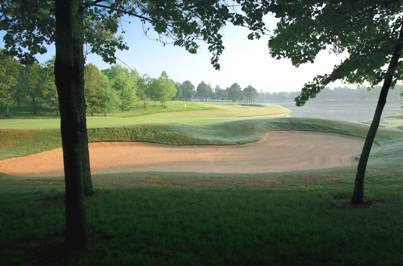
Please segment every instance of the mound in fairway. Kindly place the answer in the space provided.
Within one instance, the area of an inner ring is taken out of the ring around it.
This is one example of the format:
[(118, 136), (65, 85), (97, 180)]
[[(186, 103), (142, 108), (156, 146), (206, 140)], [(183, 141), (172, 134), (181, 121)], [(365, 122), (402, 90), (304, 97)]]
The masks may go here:
[[(155, 171), (223, 173), (250, 173), (327, 168), (354, 164), (354, 158), (359, 152), (362, 146), (362, 139), (326, 133), (292, 131), (277, 131), (266, 134), (259, 142), (243, 145), (213, 146), (174, 146), (129, 142), (103, 142), (90, 144), (91, 166), (94, 173), (105, 173)], [(13, 158), (0, 161), (0, 172), (13, 175), (34, 176), (63, 175), (62, 160), (62, 151), (61, 148), (23, 157)]]

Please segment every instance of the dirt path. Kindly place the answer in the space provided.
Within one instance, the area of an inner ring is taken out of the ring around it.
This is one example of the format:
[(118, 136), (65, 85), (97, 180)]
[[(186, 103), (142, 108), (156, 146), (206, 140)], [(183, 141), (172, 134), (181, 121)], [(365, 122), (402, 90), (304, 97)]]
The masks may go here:
[[(133, 142), (95, 143), (90, 144), (91, 165), (93, 173), (110, 173), (125, 172), (158, 171), (222, 173), (250, 173), (301, 170), (310, 169), (327, 168), (355, 164), (354, 157), (360, 152), (363, 143), (361, 139), (332, 134), (311, 132), (287, 131), (269, 132), (259, 142), (243, 145), (215, 146), (173, 146)], [(2, 160), (0, 162), (0, 172), (13, 175), (32, 176), (63, 175), (62, 154), (61, 148), (27, 156)]]

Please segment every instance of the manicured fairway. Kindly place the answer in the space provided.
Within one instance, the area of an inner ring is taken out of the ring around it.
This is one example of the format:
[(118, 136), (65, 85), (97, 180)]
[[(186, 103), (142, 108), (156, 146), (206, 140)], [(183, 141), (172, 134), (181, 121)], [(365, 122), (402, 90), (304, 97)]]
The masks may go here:
[[(175, 124), (198, 125), (205, 125), (209, 124), (233, 121), (243, 119), (255, 119), (259, 117), (276, 116), (281, 116), (287, 114), (289, 110), (278, 105), (270, 104), (264, 107), (259, 107), (241, 106), (237, 104), (212, 104), (180, 102), (175, 102), (173, 107), (168, 107), (166, 112), (160, 108), (158, 113), (148, 113), (141, 108), (137, 113), (136, 111), (121, 113), (111, 114), (107, 116), (87, 116), (88, 128), (121, 127), (149, 124)], [(60, 124), (59, 119), (55, 118), (43, 118), (40, 117), (36, 118), (0, 119), (0, 129), (46, 129), (59, 128)]]

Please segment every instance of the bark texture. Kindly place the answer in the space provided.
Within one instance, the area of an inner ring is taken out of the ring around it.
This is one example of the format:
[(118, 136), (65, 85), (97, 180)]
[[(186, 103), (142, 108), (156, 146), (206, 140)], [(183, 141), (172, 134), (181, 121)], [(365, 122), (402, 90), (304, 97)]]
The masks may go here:
[(55, 0), (56, 20), (56, 45), (55, 78), (58, 94), (61, 123), (61, 131), (64, 163), (65, 183), (65, 212), (66, 220), (65, 229), (66, 245), (69, 250), (79, 250), (85, 246), (86, 239), (84, 207), (83, 206), (83, 182), (85, 174), (83, 163), (85, 159), (85, 155), (83, 155), (83, 134), (86, 134), (85, 124), (84, 103), (81, 98), (81, 94), (83, 94), (83, 56), (80, 52), (83, 42), (82, 19), (80, 15), (80, 0)]

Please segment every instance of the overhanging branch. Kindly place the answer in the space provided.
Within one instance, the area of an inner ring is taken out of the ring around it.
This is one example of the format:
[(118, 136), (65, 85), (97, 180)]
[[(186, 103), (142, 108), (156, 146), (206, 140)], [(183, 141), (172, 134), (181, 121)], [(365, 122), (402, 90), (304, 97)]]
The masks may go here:
[(151, 19), (152, 18), (146, 17), (142, 15), (137, 14), (131, 11), (126, 10), (121, 8), (117, 8), (110, 6), (98, 3), (95, 3), (91, 6), (94, 6), (108, 9), (113, 11), (120, 12), (127, 15), (139, 18), (140, 19), (153, 23), (155, 21)]

